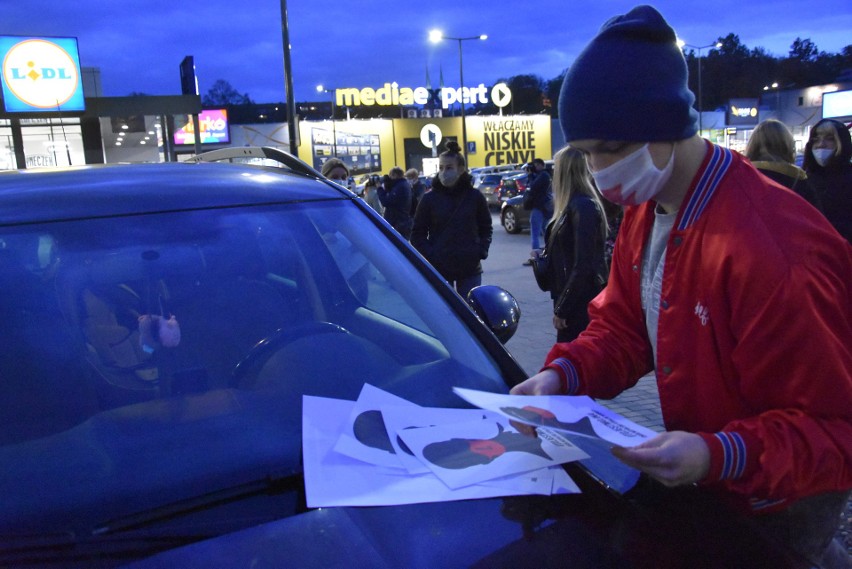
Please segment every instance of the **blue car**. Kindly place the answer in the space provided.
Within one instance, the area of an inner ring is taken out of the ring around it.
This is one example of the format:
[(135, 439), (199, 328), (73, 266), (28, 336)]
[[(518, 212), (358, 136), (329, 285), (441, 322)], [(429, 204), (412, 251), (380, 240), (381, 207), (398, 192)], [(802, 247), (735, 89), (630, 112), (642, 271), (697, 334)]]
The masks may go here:
[[(519, 307), (509, 293), (496, 287), (480, 287), (464, 300), (385, 221), (348, 190), (327, 181), (295, 158), (267, 149), (237, 149), (248, 164), (231, 163), (226, 152), (184, 163), (103, 166), (0, 173), (0, 387), (0, 566), (5, 567), (597, 567), (643, 567), (673, 560), (680, 566), (786, 566), (785, 551), (739, 524), (717, 522), (724, 507), (696, 488), (686, 488), (672, 501), (664, 489), (642, 480), (621, 486), (630, 469), (619, 469), (607, 450), (586, 442), (591, 459), (565, 465), (583, 493), (559, 496), (521, 496), (395, 506), (314, 508), (307, 506), (302, 458), (312, 441), (302, 435), (303, 395), (354, 402), (366, 383), (424, 407), (464, 407), (453, 386), (503, 393), (527, 376), (503, 346), (519, 324)], [(265, 155), (278, 166), (255, 165)]]

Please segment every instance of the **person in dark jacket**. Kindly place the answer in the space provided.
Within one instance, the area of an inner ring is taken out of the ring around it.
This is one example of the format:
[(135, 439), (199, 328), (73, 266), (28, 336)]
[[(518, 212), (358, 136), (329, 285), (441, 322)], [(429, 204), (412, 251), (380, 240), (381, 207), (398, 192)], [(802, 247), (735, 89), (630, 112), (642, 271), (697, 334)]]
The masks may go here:
[[(534, 170), (530, 184), (526, 191), (528, 195), (524, 201), (524, 207), (530, 211), (531, 252), (530, 257), (534, 257), (542, 251), (542, 239), (545, 222), (553, 214), (553, 200), (551, 184), (551, 178), (545, 168), (545, 162), (541, 158), (537, 158), (531, 163)], [(522, 264), (531, 265), (531, 258)]]
[(424, 194), (415, 214), (411, 243), (459, 293), (464, 299), (471, 289), (481, 284), (482, 265), (481, 260), (487, 258), (492, 238), (492, 218), (486, 200), (482, 193), (472, 187), (472, 177), (467, 173), (465, 159), (457, 142), (451, 141), (446, 144), (447, 150), (439, 156), (439, 171), (432, 183), (432, 190)]
[(759, 171), (774, 181), (792, 190), (816, 207), (820, 208), (815, 192), (804, 170), (795, 165), (795, 140), (788, 127), (783, 123), (775, 119), (768, 119), (758, 124), (751, 135), (745, 152), (746, 156)]
[(549, 256), (548, 273), (548, 287), (554, 306), (553, 324), (557, 331), (557, 342), (573, 341), (589, 324), (587, 305), (605, 286), (608, 271), (605, 259), (605, 243), (608, 233), (608, 226), (602, 201), (592, 181), (585, 156), (578, 150), (566, 146), (554, 155), (554, 176), (553, 180), (554, 214), (545, 231), (546, 244), (545, 253)]
[(807, 173), (813, 185), (823, 212), (827, 219), (848, 242), (852, 242), (852, 163), (852, 139), (848, 128), (841, 122), (831, 119), (823, 119), (816, 124), (811, 131), (809, 140), (805, 148), (803, 167)]
[(403, 170), (399, 167), (393, 167), (383, 179), (383, 183), (378, 189), (378, 197), (384, 209), (384, 219), (406, 239), (410, 239), (412, 224), (411, 211), (412, 191), (408, 181), (404, 177)]
[(420, 200), (426, 191), (426, 187), (419, 177), (420, 175), (417, 169), (411, 168), (405, 172), (405, 177), (408, 181), (412, 189), (412, 199), (410, 213), (411, 217), (413, 218)]

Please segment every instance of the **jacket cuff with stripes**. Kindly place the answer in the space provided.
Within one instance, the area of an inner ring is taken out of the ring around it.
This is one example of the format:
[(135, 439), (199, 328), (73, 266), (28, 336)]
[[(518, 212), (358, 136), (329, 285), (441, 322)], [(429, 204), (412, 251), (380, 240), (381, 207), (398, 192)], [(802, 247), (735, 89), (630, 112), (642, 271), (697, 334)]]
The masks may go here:
[(758, 465), (761, 445), (754, 437), (746, 433), (734, 431), (722, 431), (715, 433), (698, 433), (707, 445), (710, 452), (710, 464), (708, 472), (703, 482), (710, 483), (726, 480), (735, 480), (748, 476)]
[(580, 385), (579, 380), (579, 376), (575, 367), (567, 358), (556, 358), (541, 370), (550, 369), (556, 371), (560, 379), (560, 394), (567, 395), (574, 395), (578, 393)]

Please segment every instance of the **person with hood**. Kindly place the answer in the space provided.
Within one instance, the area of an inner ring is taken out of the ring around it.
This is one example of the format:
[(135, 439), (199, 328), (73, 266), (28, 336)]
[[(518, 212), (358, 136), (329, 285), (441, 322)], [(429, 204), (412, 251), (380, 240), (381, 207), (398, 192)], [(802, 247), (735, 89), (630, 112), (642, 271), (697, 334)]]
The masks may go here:
[(378, 197), (384, 209), (383, 215), (386, 221), (398, 231), (406, 240), (410, 238), (412, 225), (411, 211), (412, 193), (411, 186), (404, 176), (403, 171), (400, 167), (393, 167), (382, 181), (382, 185), (378, 187)]
[(792, 190), (819, 209), (819, 204), (814, 190), (804, 170), (795, 165), (795, 141), (793, 135), (785, 124), (775, 119), (767, 119), (758, 124), (754, 130), (748, 142), (745, 155), (759, 171), (774, 181)]
[(432, 190), (423, 195), (415, 215), (411, 239), (412, 244), (458, 292), (464, 299), (471, 289), (481, 284), (482, 267), (480, 261), (487, 258), (492, 238), (492, 221), (486, 198), (472, 186), (472, 178), (466, 170), (466, 163), (460, 147), (455, 141), (449, 141), (446, 145), (447, 150), (439, 156), (439, 171), (432, 184)]
[(645, 474), (644, 482), (658, 488), (662, 499), (674, 500), (685, 491), (713, 497), (721, 509), (734, 508), (780, 550), (794, 551), (807, 567), (849, 567), (849, 555), (834, 536), (852, 486), (852, 249), (820, 212), (792, 192), (781, 190), (740, 155), (699, 136), (693, 94), (688, 90), (686, 62), (674, 31), (657, 10), (645, 4), (607, 21), (566, 72), (559, 99), (559, 118), (567, 143), (586, 154), (596, 185), (606, 199), (626, 206), (606, 288), (589, 304), (589, 325), (575, 340), (553, 345), (540, 372), (510, 389), (514, 395), (583, 395), (611, 400), (651, 371), (655, 374), (666, 431), (638, 445), (611, 448), (616, 458)]
[(805, 147), (803, 167), (814, 187), (821, 209), (826, 217), (837, 230), (848, 242), (852, 242), (852, 162), (852, 137), (847, 127), (841, 122), (831, 119), (823, 119), (812, 128), (809, 139)]

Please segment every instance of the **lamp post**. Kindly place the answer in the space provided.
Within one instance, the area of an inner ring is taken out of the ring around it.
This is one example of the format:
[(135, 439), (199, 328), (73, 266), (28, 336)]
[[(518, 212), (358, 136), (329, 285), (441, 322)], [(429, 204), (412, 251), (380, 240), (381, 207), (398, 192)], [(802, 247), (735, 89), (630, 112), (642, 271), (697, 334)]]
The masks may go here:
[(780, 120), (780, 94), (779, 85), (777, 82), (774, 82), (770, 85), (764, 86), (763, 91), (769, 91), (770, 89), (775, 90), (776, 96), (776, 107), (775, 109), (776, 119)]
[(681, 48), (686, 47), (697, 50), (698, 52), (697, 64), (698, 90), (698, 102), (699, 124), (699, 134), (700, 136), (703, 129), (702, 115), (703, 111), (702, 96), (702, 75), (701, 68), (702, 50), (709, 48), (718, 48), (722, 47), (722, 42), (717, 42), (703, 46), (696, 46), (686, 43), (678, 39), (678, 43)]
[(332, 124), (333, 134), (333, 154), (336, 158), (337, 154), (336, 142), (336, 138), (335, 95), (335, 90), (326, 88), (321, 84), (316, 86), (317, 92), (331, 93)]
[(462, 127), (462, 152), (465, 159), (467, 155), (467, 137), (466, 128), (465, 107), (463, 67), (462, 42), (470, 40), (486, 40), (488, 36), (484, 34), (478, 36), (464, 37), (454, 37), (444, 36), (440, 30), (433, 30), (429, 32), (429, 40), (435, 44), (443, 40), (456, 40), (458, 43), (460, 78), (460, 94)]

